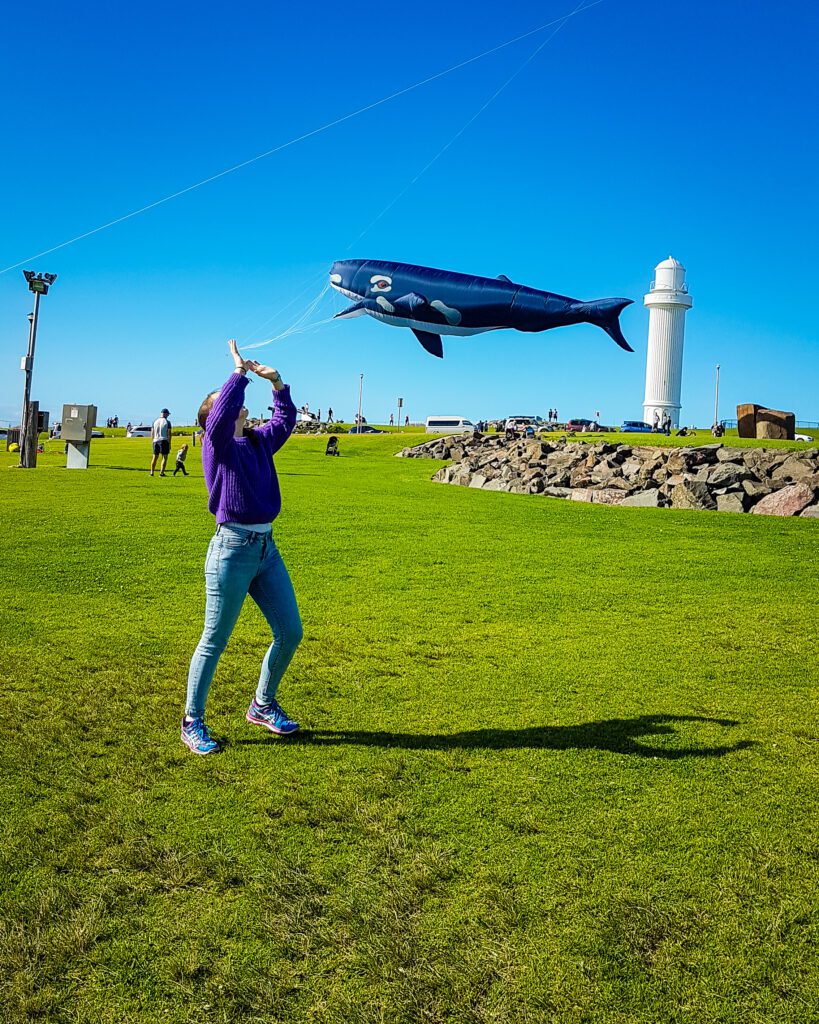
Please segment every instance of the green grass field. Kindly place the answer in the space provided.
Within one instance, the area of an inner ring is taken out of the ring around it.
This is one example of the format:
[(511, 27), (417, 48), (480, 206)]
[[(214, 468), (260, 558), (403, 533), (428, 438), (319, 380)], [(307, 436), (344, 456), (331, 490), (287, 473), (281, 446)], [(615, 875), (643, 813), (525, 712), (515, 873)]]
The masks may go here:
[(597, 1024), (815, 1022), (819, 1017), (819, 717), (817, 713), (817, 521), (598, 506), (431, 484), (437, 462), (391, 458), (413, 435), (341, 438), (341, 459), (324, 458), (325, 437), (294, 437), (277, 459), (285, 504), (275, 529), (300, 598), (306, 637), (279, 694), (304, 727), (301, 737), (279, 742), (243, 721), (268, 639), (261, 616), (249, 601), (219, 669), (209, 703), (209, 722), (227, 748), (217, 757), (195, 758), (178, 741), (187, 667), (202, 624), (204, 554), (211, 530), (197, 448), (189, 454), (190, 478), (148, 478), (148, 440), (95, 440), (89, 472), (63, 470), (62, 445), (52, 443), (34, 472), (12, 469), (16, 456), (0, 453), (2, 500), (0, 642), (0, 1019), (5, 1023), (287, 1022), (383, 1024)]

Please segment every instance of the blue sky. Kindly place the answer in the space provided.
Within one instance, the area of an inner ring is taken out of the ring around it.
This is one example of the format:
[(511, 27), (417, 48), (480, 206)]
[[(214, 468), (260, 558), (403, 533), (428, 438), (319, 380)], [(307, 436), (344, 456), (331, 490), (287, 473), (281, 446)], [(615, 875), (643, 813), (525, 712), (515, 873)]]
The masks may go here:
[[(102, 418), (150, 419), (166, 404), (177, 422), (190, 422), (203, 394), (220, 384), (230, 369), (225, 340), (258, 341), (286, 329), (318, 293), (333, 259), (359, 257), (401, 260), (512, 280), (582, 298), (624, 295), (636, 299), (621, 320), (636, 354), (623, 353), (600, 330), (583, 325), (531, 336), (509, 331), (446, 341), (443, 362), (426, 354), (409, 333), (364, 318), (337, 322), (259, 349), (256, 356), (280, 368), (297, 401), (352, 416), (361, 372), (365, 374), (365, 416), (383, 421), (401, 395), (413, 420), (445, 411), (478, 418), (558, 408), (562, 416), (601, 414), (608, 421), (642, 416), (648, 313), (641, 303), (655, 264), (671, 252), (686, 265), (695, 308), (687, 316), (682, 420), (707, 425), (712, 417), (714, 364), (721, 363), (721, 414), (729, 418), (737, 401), (755, 401), (796, 411), (800, 420), (819, 420), (816, 301), (819, 143), (816, 129), (819, 8), (804, 1), (775, 5), (735, 0), (662, 7), (644, 0), (605, 0), (573, 18), (392, 208), (378, 216), (546, 37), (547, 30), (131, 220), (25, 265), (60, 274), (42, 309), (32, 396), (56, 416), (64, 402), (95, 402)], [(409, 6), (166, 4), (149, 1), (137, 6), (38, 4), (8, 9), (0, 49), (2, 124), (0, 269), (262, 152), (572, 10), (573, 2), (419, 3)], [(19, 268), (0, 276), (0, 418), (18, 421), (30, 295)], [(250, 412), (262, 412), (269, 400), (260, 381), (251, 387)], [(327, 295), (315, 318), (336, 308)]]

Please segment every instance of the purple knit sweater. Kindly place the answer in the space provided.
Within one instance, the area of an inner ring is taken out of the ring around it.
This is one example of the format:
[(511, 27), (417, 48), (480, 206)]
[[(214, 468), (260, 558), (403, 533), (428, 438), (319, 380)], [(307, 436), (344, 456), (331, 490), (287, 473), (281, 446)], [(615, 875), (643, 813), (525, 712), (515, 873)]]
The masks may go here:
[(207, 417), (202, 443), (202, 463), (209, 494), (208, 506), (217, 523), (232, 522), (252, 524), (273, 521), (281, 510), (281, 496), (272, 455), (282, 447), (294, 428), (297, 412), (286, 385), (281, 391), (273, 390), (274, 412), (272, 419), (261, 427), (253, 429), (253, 437), (234, 438), (235, 422), (241, 411), (248, 380), (245, 375), (233, 372), (215, 400)]

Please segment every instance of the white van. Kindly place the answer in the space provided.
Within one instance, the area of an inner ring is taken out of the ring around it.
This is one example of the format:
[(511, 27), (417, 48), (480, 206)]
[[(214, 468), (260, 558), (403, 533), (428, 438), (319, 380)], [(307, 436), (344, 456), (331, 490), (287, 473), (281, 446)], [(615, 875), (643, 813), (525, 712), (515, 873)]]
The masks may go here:
[(473, 432), (477, 430), (477, 426), (468, 419), (460, 416), (446, 416), (441, 415), (430, 417), (426, 421), (425, 432), (433, 434), (440, 433), (450, 433)]

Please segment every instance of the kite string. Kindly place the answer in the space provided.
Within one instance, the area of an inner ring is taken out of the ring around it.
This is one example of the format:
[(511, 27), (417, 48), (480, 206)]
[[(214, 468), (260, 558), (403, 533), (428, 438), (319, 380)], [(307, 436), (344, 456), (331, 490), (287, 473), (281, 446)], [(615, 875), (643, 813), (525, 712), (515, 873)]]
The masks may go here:
[(318, 294), (307, 306), (304, 310), (289, 327), (272, 337), (256, 343), (242, 346), (243, 350), (252, 350), (264, 347), (276, 341), (283, 340), (292, 335), (302, 333), (324, 325), (330, 322), (334, 315), (311, 322), (311, 318), (317, 310), (325, 296), (331, 288), (328, 281)]
[(362, 239), (370, 230), (410, 189), (464, 133), (513, 81), (531, 63), (573, 16), (589, 8), (583, 6), (585, 0), (580, 0), (575, 9), (561, 18), (554, 30), (502, 84), (448, 141), (399, 192), (347, 247), (348, 250)]
[[(367, 112), (428, 84), (557, 24), (565, 22), (567, 15), (561, 16), (481, 53), (473, 56), (432, 75), (278, 145), (266, 151), (223, 170), (202, 180), (56, 245), (1, 269), (0, 275), (21, 267), (26, 263), (52, 253), (144, 213), (232, 173)], [(576, 9), (569, 17), (598, 5), (604, 0), (591, 0), (584, 6)]]
[[(255, 326), (252, 330), (245, 332), (245, 336), (249, 340), (269, 325), (309, 292), (320, 286), (326, 275), (326, 270), (322, 269), (317, 275), (315, 273), (308, 279), (308, 283), (282, 306)], [(234, 326), (234, 335), (239, 336), (238, 327), (250, 319), (251, 314), (248, 314)]]

